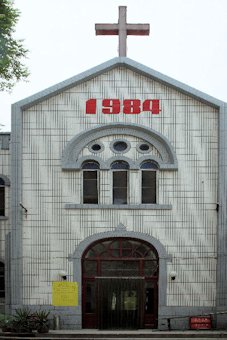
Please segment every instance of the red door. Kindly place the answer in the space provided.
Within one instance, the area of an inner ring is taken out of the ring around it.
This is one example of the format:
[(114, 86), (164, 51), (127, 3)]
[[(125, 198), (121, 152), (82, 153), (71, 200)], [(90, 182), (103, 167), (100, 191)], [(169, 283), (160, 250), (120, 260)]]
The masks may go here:
[(82, 307), (83, 311), (83, 328), (116, 329), (149, 328), (157, 328), (158, 299), (158, 291), (157, 287), (158, 277), (158, 258), (156, 250), (149, 244), (141, 240), (128, 238), (112, 238), (93, 243), (85, 252), (82, 259), (83, 277), (82, 283), (83, 287)]

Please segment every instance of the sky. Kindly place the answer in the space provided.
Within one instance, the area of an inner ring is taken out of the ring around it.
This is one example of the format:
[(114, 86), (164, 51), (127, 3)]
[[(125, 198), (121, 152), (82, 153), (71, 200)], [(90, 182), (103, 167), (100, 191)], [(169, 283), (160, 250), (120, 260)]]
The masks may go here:
[(11, 104), (16, 102), (118, 56), (118, 36), (95, 36), (95, 23), (118, 23), (118, 6), (127, 6), (127, 23), (150, 23), (150, 36), (131, 36), (127, 38), (127, 57), (214, 97), (227, 102), (227, 0), (67, 0), (14, 0), (14, 7), (20, 10), (20, 16), (14, 36), (18, 39), (23, 39), (23, 44), (29, 51), (27, 58), (23, 61), (31, 72), (27, 82), (19, 82), (11, 93), (0, 92), (0, 132), (11, 131)]

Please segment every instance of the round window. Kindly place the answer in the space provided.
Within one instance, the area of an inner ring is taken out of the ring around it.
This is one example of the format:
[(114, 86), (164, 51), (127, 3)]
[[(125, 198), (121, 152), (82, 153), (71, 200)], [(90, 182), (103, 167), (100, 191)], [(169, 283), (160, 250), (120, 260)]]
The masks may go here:
[(118, 141), (113, 144), (113, 149), (118, 152), (122, 152), (126, 150), (128, 147), (127, 143), (123, 141)]
[(104, 145), (99, 141), (100, 142), (96, 142), (92, 141), (94, 142), (90, 143), (88, 147), (90, 152), (93, 153), (99, 153), (103, 151), (104, 149)]
[(97, 152), (98, 151), (102, 150), (101, 149), (101, 145), (99, 144), (93, 144), (91, 147), (92, 150)]
[(146, 154), (150, 152), (151, 150), (151, 145), (149, 143), (145, 142), (141, 142), (137, 144), (136, 148), (139, 153)]
[(145, 144), (141, 144), (139, 147), (140, 150), (143, 151), (148, 151), (149, 149), (149, 145), (144, 143)]

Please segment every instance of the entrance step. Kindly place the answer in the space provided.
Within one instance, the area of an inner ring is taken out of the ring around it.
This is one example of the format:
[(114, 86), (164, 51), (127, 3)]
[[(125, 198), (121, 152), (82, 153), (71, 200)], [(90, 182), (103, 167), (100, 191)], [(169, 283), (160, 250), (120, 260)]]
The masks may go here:
[(63, 330), (59, 331), (51, 331), (46, 334), (24, 334), (0, 333), (0, 340), (20, 340), (24, 339), (29, 340), (29, 339), (33, 340), (36, 338), (39, 340), (66, 340), (70, 339), (83, 340), (111, 340), (115, 339), (120, 340), (137, 340), (141, 339), (148, 340), (159, 340), (164, 338), (181, 339), (204, 339), (227, 339), (227, 330), (219, 331), (158, 331), (99, 331), (93, 330), (93, 332), (80, 331), (68, 330), (70, 331)]
[[(221, 337), (211, 336), (213, 337), (207, 336), (203, 336), (205, 337), (183, 337), (182, 339), (188, 340), (193, 339), (201, 340), (216, 339), (216, 340), (221, 339), (227, 339), (227, 337)], [(33, 340), (36, 338), (34, 337), (11, 337), (7, 336), (5, 337), (1, 337), (2, 340), (26, 340)], [(52, 338), (48, 337), (43, 337), (38, 339), (43, 340), (51, 340), (49, 339), (56, 340), (68, 340), (73, 338), (65, 337), (56, 337)], [(153, 338), (142, 338), (140, 339), (151, 340), (160, 340), (164, 338), (162, 337), (155, 338), (151, 337)], [(129, 339), (129, 338), (117, 338), (120, 340), (125, 340)], [(92, 340), (95, 338), (91, 337), (90, 338), (86, 338), (86, 340)], [(84, 338), (75, 338), (79, 340), (84, 340)], [(131, 338), (130, 339), (131, 340), (136, 340), (139, 338)], [(113, 338), (105, 338), (105, 340), (110, 340)], [(170, 338), (174, 339), (178, 339), (175, 337), (170, 337)]]

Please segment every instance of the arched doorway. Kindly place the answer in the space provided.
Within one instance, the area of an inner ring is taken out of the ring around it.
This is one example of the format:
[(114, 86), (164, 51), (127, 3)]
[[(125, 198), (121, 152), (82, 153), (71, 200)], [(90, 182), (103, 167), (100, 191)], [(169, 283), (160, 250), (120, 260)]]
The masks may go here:
[(115, 329), (152, 328), (157, 328), (158, 302), (158, 285), (159, 261), (157, 252), (153, 246), (145, 241), (137, 239), (125, 237), (117, 237), (99, 240), (93, 243), (84, 251), (82, 258), (82, 298), (83, 320), (83, 328)]

